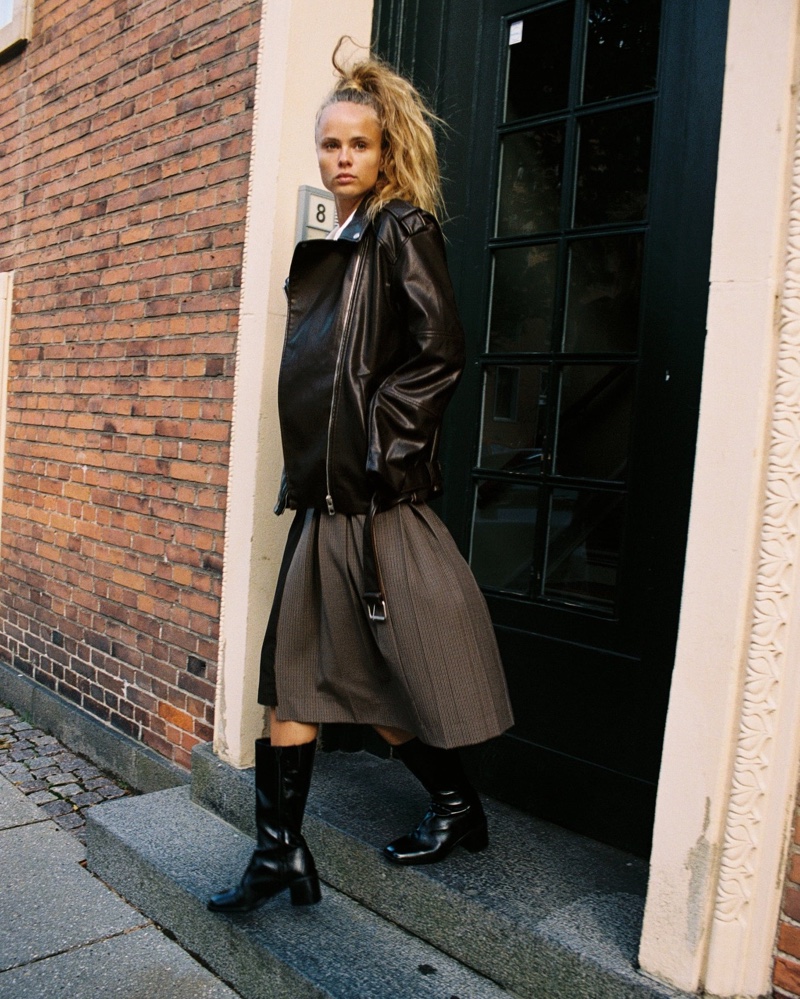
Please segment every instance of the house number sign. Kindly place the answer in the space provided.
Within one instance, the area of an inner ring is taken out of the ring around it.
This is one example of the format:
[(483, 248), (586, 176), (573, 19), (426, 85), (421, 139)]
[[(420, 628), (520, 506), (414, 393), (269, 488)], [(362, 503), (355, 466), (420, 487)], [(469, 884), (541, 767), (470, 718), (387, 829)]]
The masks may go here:
[(334, 229), (336, 224), (335, 213), (335, 202), (332, 194), (324, 190), (304, 185), (299, 188), (296, 234), (296, 241), (320, 238), (325, 238), (330, 231)]

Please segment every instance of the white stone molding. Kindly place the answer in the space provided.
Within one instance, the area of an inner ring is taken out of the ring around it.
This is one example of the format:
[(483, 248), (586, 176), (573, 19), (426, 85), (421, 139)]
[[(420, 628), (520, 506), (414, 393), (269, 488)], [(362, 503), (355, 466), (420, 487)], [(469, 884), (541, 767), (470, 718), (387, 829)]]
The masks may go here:
[(785, 270), (779, 320), (774, 405), (767, 460), (766, 488), (740, 719), (708, 955), (705, 989), (713, 995), (759, 995), (769, 990), (772, 948), (779, 914), (787, 845), (791, 826), (800, 751), (800, 599), (800, 361), (800, 107), (795, 106), (794, 141)]
[(263, 409), (263, 384), (267, 353), (267, 336), (271, 272), (277, 209), (280, 157), (274, 154), (280, 145), (290, 34), (290, 0), (264, 0), (262, 7), (253, 123), (248, 205), (246, 220), (233, 402), (220, 626), (220, 645), (216, 693), (214, 751), (228, 762), (242, 767), (252, 763), (252, 742), (263, 726), (263, 712), (257, 704), (255, 663), (257, 638), (251, 610), (252, 598), (264, 574), (256, 548), (259, 537), (257, 518), (266, 516), (257, 469), (261, 467), (260, 416)]
[(798, 426), (798, 267), (800, 216), (795, 90), (800, 0), (775, 0), (765, 7), (746, 0), (730, 0), (702, 393), (680, 622), (661, 766), (648, 891), (639, 957), (643, 971), (687, 991), (721, 996), (754, 997), (770, 993), (772, 957), (800, 752), (800, 574)]
[(272, 515), (282, 463), (276, 394), (286, 310), (283, 284), (290, 264), (296, 226), (297, 190), (301, 185), (320, 186), (312, 126), (318, 106), (333, 82), (331, 55), (338, 38), (345, 33), (360, 41), (370, 39), (373, 0), (340, 0), (335, 4), (312, 4), (302, 0), (262, 0), (262, 7), (236, 363), (226, 521), (219, 660), (216, 696), (214, 751), (226, 761), (241, 768), (253, 764), (254, 741), (263, 731), (264, 710), (257, 702), (259, 655), (290, 519)]

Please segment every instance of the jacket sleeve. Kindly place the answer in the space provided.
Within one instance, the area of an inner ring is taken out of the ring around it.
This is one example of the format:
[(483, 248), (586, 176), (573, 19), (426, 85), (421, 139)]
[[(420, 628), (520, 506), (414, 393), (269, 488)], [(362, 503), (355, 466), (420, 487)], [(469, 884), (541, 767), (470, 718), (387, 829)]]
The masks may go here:
[(458, 316), (447, 266), (442, 235), (437, 225), (432, 220), (407, 238), (401, 247), (392, 274), (392, 300), (399, 313), (408, 338), (408, 353), (405, 360), (382, 382), (371, 401), (369, 416), (369, 440), (367, 472), (375, 480), (378, 491), (394, 496), (428, 488), (440, 482), (435, 452), (444, 411), (456, 387), (464, 365), (464, 335)]

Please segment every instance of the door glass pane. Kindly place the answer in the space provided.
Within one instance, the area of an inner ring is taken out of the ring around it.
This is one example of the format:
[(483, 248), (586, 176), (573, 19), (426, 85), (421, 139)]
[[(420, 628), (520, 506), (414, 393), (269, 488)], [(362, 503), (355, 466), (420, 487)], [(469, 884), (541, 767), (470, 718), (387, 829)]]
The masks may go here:
[(556, 459), (556, 473), (560, 475), (621, 481), (625, 479), (629, 443), (634, 384), (634, 368), (630, 365), (588, 365), (574, 364), (563, 367), (559, 402)]
[(569, 275), (565, 327), (565, 351), (572, 352), (636, 351), (638, 338), (640, 293), (642, 270), (643, 236), (637, 233), (573, 241), (569, 251)]
[(583, 87), (583, 100), (587, 103), (651, 90), (655, 88), (660, 16), (660, 0), (592, 0), (589, 4)]
[(555, 111), (565, 107), (568, 98), (574, 3), (570, 0), (511, 20), (509, 27), (508, 64), (505, 109), (505, 120), (509, 122), (539, 114)]
[(491, 272), (483, 370), (478, 462), (482, 478), (476, 490), (471, 547), (472, 566), (481, 585), (523, 597), (611, 613), (615, 602), (636, 379), (642, 285), (661, 0), (541, 0), (525, 13), (505, 18), (508, 51), (496, 145), (497, 190), (493, 237), (486, 249)]
[(574, 220), (576, 226), (644, 220), (647, 206), (652, 122), (652, 105), (648, 103), (588, 116), (581, 120), (580, 127)]
[(484, 386), (483, 415), (479, 463), (482, 468), (520, 473), (537, 473), (541, 471), (544, 447), (547, 368), (538, 366), (493, 364), (486, 367)]
[(480, 585), (526, 596), (531, 589), (531, 576), (540, 491), (537, 487), (484, 479), (476, 487), (471, 553), (471, 567)]
[(559, 218), (565, 126), (562, 122), (540, 126), (531, 130), (506, 136), (502, 139), (500, 177), (496, 230), (498, 236), (524, 235), (558, 228)]
[(555, 243), (498, 250), (494, 254), (488, 350), (494, 352), (523, 352), (546, 351), (550, 349), (556, 281), (557, 249)]
[(605, 491), (558, 488), (553, 491), (549, 527), (544, 589), (545, 595), (603, 610), (610, 610), (614, 604), (622, 536), (624, 508), (624, 494)]

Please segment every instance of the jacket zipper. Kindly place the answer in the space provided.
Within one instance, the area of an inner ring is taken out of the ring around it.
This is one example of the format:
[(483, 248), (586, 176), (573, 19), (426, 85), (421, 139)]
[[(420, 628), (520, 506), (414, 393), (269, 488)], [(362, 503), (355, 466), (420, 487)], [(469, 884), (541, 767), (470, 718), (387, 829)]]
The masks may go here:
[(326, 503), (328, 515), (332, 516), (336, 513), (332, 495), (331, 480), (332, 432), (335, 413), (338, 386), (341, 378), (342, 359), (349, 332), (349, 326), (355, 292), (360, 279), (364, 255), (362, 242), (357, 249), (357, 258), (345, 312), (341, 339), (335, 369), (326, 445)]

